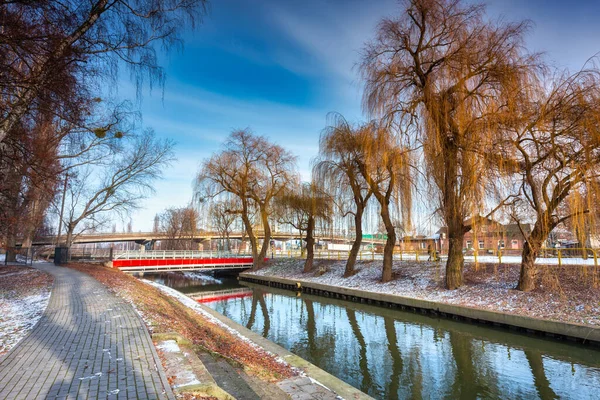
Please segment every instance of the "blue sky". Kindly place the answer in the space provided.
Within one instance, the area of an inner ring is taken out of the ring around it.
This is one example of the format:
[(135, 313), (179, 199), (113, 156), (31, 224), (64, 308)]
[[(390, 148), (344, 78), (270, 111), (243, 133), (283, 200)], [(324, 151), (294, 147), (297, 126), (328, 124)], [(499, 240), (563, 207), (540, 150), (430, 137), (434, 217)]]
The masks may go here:
[[(165, 172), (164, 179), (156, 183), (157, 193), (132, 215), (134, 230), (151, 230), (153, 215), (170, 206), (184, 206), (191, 200), (192, 182), (202, 160), (217, 150), (232, 129), (248, 127), (289, 149), (298, 156), (298, 170), (307, 178), (310, 160), (317, 154), (319, 133), (325, 125), (327, 112), (339, 111), (352, 121), (361, 120), (361, 84), (356, 66), (363, 43), (373, 37), (377, 23), (381, 18), (399, 13), (400, 7), (396, 0), (369, 1), (313, 0), (300, 1), (272, 0), (255, 1), (243, 0), (212, 0), (210, 13), (194, 32), (186, 32), (184, 50), (163, 55), (162, 62), (167, 74), (165, 89), (144, 90), (141, 106), (144, 126), (154, 128), (158, 135), (175, 139), (178, 161)], [(547, 59), (558, 66), (579, 69), (588, 58), (600, 51), (600, 1), (489, 0), (488, 16), (514, 21), (532, 19), (535, 25), (526, 39), (531, 51), (544, 51)], [(125, 99), (134, 93), (131, 83), (123, 79), (117, 94)]]

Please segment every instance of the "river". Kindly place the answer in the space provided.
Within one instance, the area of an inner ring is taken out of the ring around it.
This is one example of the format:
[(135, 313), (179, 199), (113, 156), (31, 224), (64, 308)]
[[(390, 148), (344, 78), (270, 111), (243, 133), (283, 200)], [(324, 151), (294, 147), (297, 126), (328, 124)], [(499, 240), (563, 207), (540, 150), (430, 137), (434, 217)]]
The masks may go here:
[(246, 283), (238, 283), (235, 278), (220, 278), (216, 281), (191, 280), (174, 274), (149, 277), (203, 301), (206, 305), (274, 342), (376, 398), (385, 399), (457, 398), (553, 399), (557, 398), (600, 399), (600, 349), (518, 333), (504, 329), (477, 325), (415, 313), (304, 294), (298, 295), (292, 292)]

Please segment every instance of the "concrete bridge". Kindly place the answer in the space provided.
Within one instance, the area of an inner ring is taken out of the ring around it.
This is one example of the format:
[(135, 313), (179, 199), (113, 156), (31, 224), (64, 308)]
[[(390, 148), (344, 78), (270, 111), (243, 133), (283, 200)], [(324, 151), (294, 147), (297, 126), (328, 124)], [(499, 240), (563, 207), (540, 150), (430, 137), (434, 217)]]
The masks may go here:
[[(223, 238), (218, 232), (208, 231), (201, 231), (191, 235), (184, 235), (174, 238), (166, 233), (160, 232), (142, 232), (120, 233), (93, 233), (77, 235), (74, 240), (74, 244), (110, 243), (119, 242), (134, 242), (140, 245), (159, 241), (174, 240), (190, 240), (200, 243), (208, 240), (219, 239)], [(340, 233), (322, 232), (318, 232), (315, 236), (319, 239), (323, 240), (342, 241), (348, 241), (352, 239)], [(282, 241), (299, 239), (302, 237), (298, 233), (282, 232), (272, 232), (271, 239)], [(36, 238), (33, 242), (33, 246), (51, 245), (55, 245), (58, 237), (54, 236), (45, 236)], [(230, 239), (236, 239), (240, 240), (248, 237), (242, 232), (232, 232), (229, 236)], [(363, 243), (385, 243), (384, 239), (376, 239), (364, 238)], [(255, 234), (261, 240), (264, 236), (264, 232), (258, 229)]]

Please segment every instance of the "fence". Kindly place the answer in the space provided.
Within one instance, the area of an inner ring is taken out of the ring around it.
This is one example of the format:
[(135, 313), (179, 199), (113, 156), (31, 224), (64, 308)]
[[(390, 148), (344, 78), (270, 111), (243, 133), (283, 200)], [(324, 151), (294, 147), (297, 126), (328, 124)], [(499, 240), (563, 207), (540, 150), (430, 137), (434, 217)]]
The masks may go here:
[(9, 263), (23, 263), (27, 265), (31, 265), (35, 256), (33, 248), (29, 247), (27, 248), (7, 248), (4, 253), (4, 264), (6, 265)]
[[(210, 251), (170, 250), (148, 250), (146, 251), (130, 251), (114, 252), (112, 259), (145, 259), (216, 258), (239, 257), (252, 257), (251, 252)], [(598, 256), (600, 249), (588, 248), (542, 248), (538, 254), (537, 263), (541, 264), (566, 265), (593, 265), (598, 266)], [(464, 249), (463, 253), (465, 261), (479, 263), (521, 263), (521, 249)], [(394, 250), (393, 259), (399, 261), (444, 261), (448, 256), (443, 252), (429, 252), (425, 249), (413, 249), (409, 250)], [(90, 251), (71, 250), (70, 259), (86, 260), (106, 260), (111, 258), (111, 249), (98, 249)], [(350, 252), (346, 250), (323, 250), (317, 249), (314, 254), (316, 259), (346, 260)], [(296, 250), (272, 250), (267, 253), (267, 258), (306, 258), (306, 250), (294, 249)], [(383, 260), (383, 252), (364, 250), (357, 253), (357, 260), (367, 261)]]
[[(600, 249), (588, 248), (541, 248), (537, 258), (537, 263), (541, 264), (568, 265), (591, 265), (598, 266), (598, 256)], [(465, 261), (479, 263), (521, 263), (522, 249), (495, 249), (463, 250)], [(425, 249), (416, 249), (412, 250), (395, 250), (392, 259), (402, 261), (441, 261), (447, 258), (447, 254), (438, 251), (430, 253)], [(346, 260), (350, 251), (342, 250), (315, 250), (315, 259)], [(273, 258), (306, 258), (306, 252), (298, 250), (276, 250), (269, 254)], [(383, 260), (383, 253), (374, 251), (360, 251), (357, 256), (357, 260)]]
[(91, 250), (83, 249), (77, 249), (69, 248), (68, 259), (71, 261), (104, 261), (111, 260), (113, 256), (113, 248), (99, 249), (89, 249)]

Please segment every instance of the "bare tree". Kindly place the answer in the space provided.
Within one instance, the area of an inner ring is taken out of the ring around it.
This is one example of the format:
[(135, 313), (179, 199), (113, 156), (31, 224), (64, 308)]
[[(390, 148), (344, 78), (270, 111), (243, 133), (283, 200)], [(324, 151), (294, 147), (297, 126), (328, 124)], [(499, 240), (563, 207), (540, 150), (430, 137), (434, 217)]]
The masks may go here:
[(276, 200), (277, 215), (280, 223), (288, 224), (300, 232), (305, 234), (307, 256), (304, 267), (304, 273), (313, 271), (315, 236), (315, 229), (317, 221), (322, 220), (327, 220), (331, 218), (332, 200), (330, 196), (321, 189), (315, 183), (304, 183), (296, 187), (290, 187), (281, 195)]
[(206, 0), (165, 0), (161, 1), (145, 0), (97, 0), (85, 2), (44, 1), (43, 2), (19, 1), (4, 2), (0, 7), (0, 18), (3, 28), (0, 32), (0, 62), (2, 72), (0, 76), (0, 143), (4, 140), (9, 131), (35, 106), (41, 94), (47, 91), (59, 91), (64, 86), (55, 78), (65, 72), (69, 72), (76, 82), (76, 92), (97, 83), (98, 79), (107, 78), (117, 79), (119, 63), (129, 67), (139, 88), (144, 81), (163, 83), (164, 71), (158, 66), (155, 44), (160, 44), (164, 49), (180, 44), (180, 32), (205, 13)]
[[(354, 268), (361, 245), (363, 233), (363, 216), (369, 200), (373, 193), (360, 172), (355, 158), (356, 150), (353, 146), (355, 142), (355, 129), (340, 114), (333, 114), (333, 124), (325, 129), (321, 135), (320, 142), (319, 155), (313, 168), (314, 180), (321, 186), (334, 193), (332, 197), (344, 217), (350, 214), (354, 217), (355, 238), (351, 248), (345, 268), (344, 277), (348, 277), (354, 274)], [(352, 206), (348, 206), (347, 197), (351, 197)]]
[(110, 154), (119, 148), (121, 140), (133, 126), (132, 114), (125, 103), (114, 106), (96, 99), (85, 100), (79, 99), (73, 102), (63, 104), (59, 117), (45, 109), (31, 114), (31, 118), (24, 118), (0, 146), (0, 204), (2, 204), (0, 216), (5, 222), (1, 224), (3, 234), (11, 248), (18, 237), (22, 239), (22, 247), (30, 247), (35, 233), (45, 220), (48, 209), (59, 185), (62, 188), (70, 169), (78, 168), (84, 165), (101, 164), (111, 159)]
[(533, 290), (536, 286), (537, 269), (535, 261), (550, 232), (562, 223), (570, 223), (576, 231), (584, 232), (588, 229), (583, 216), (593, 211), (598, 188), (600, 149), (600, 70), (592, 66), (573, 75), (553, 77), (549, 82), (541, 79), (523, 93), (518, 116), (514, 117), (499, 148), (504, 152), (504, 170), (513, 178), (512, 183), (520, 201), (512, 209), (512, 218), (521, 225), (525, 219), (534, 220), (532, 233), (523, 232), (526, 242), (523, 249), (520, 279), (517, 288), (524, 291)]
[[(241, 206), (239, 213), (242, 219), (247, 234), (251, 243), (255, 270), (263, 266), (271, 238), (271, 230), (269, 220), (273, 199), (280, 194), (292, 179), (295, 166), (295, 157), (280, 146), (272, 143), (262, 136), (257, 136), (247, 130), (233, 131), (221, 152), (213, 155), (209, 160), (205, 161), (198, 176), (197, 192), (215, 196), (224, 192), (230, 193), (238, 198)], [(252, 209), (257, 209), (263, 231), (263, 241), (259, 251), (258, 242), (251, 218)]]
[(67, 211), (63, 219), (66, 229), (66, 246), (70, 247), (73, 242), (77, 226), (83, 222), (87, 222), (86, 228), (104, 225), (108, 220), (107, 216), (113, 213), (125, 213), (139, 206), (139, 202), (153, 191), (153, 182), (162, 175), (163, 170), (173, 159), (173, 143), (168, 140), (157, 140), (151, 130), (144, 133), (132, 138), (131, 144), (121, 152), (115, 153), (109, 163), (103, 168), (99, 166), (92, 167), (87, 165), (76, 170), (72, 170), (73, 176), (67, 189)]
[(397, 145), (389, 129), (385, 126), (372, 122), (359, 128), (354, 136), (354, 157), (358, 170), (369, 187), (380, 206), (380, 214), (387, 235), (387, 239), (384, 248), (382, 282), (389, 282), (392, 278), (393, 251), (396, 241), (396, 225), (392, 213), (394, 201), (399, 205), (398, 209), (406, 226), (410, 227), (412, 203), (412, 169), (410, 154), (410, 150)]
[(240, 208), (239, 203), (232, 199), (228, 199), (226, 200), (218, 200), (212, 203), (209, 209), (210, 218), (212, 227), (216, 229), (220, 236), (223, 244), (226, 251), (231, 251), (231, 245), (230, 236), (234, 224), (239, 217), (239, 212)]
[(164, 250), (194, 250), (195, 245), (194, 238), (198, 229), (198, 212), (192, 207), (183, 207), (181, 208), (169, 208), (159, 215), (160, 223), (160, 230), (168, 236), (165, 242)]
[(468, 217), (479, 213), (488, 169), (484, 167), (484, 156), (489, 150), (503, 120), (497, 116), (516, 108), (510, 94), (516, 92), (535, 64), (537, 58), (523, 55), (522, 42), (527, 23), (490, 22), (485, 18), (483, 5), (466, 5), (460, 0), (409, 0), (399, 19), (382, 19), (375, 40), (366, 46), (361, 67), (366, 84), (364, 95), (364, 107), (368, 111), (400, 126), (403, 131), (414, 135), (422, 143), (428, 178), (439, 193), (439, 209), (448, 230), (449, 251), (446, 269), (446, 286), (451, 290), (463, 285), (463, 259), (462, 248), (464, 234), (469, 230)]

